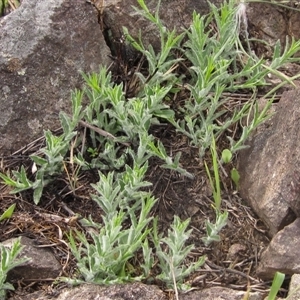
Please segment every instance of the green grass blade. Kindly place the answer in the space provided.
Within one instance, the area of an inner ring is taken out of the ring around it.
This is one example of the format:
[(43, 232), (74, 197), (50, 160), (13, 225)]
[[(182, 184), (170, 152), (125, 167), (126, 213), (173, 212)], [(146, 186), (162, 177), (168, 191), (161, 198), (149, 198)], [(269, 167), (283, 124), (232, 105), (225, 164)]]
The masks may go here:
[(276, 298), (276, 296), (285, 278), (285, 274), (284, 274), (280, 272), (276, 272), (276, 273), (272, 282), (272, 284), (267, 300), (275, 300)]

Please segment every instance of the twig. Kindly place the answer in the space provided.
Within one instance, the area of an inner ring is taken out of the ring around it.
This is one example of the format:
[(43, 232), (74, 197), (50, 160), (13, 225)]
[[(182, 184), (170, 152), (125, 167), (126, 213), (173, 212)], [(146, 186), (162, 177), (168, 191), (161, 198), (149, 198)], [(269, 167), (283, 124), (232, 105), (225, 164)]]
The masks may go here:
[[(88, 123), (84, 121), (80, 120), (79, 123), (80, 124), (83, 126), (93, 130), (94, 131), (105, 137), (111, 138), (113, 140), (117, 140), (117, 138), (113, 135), (108, 132), (101, 129)], [(128, 143), (121, 142), (117, 141), (120, 143), (128, 147), (131, 145)]]
[(258, 282), (258, 280), (250, 276), (249, 275), (237, 270), (228, 268), (221, 267), (207, 260), (206, 263), (208, 265), (213, 268), (220, 269), (218, 270), (226, 271), (230, 273), (236, 274), (245, 278), (250, 279), (255, 282)]
[(177, 286), (176, 281), (174, 270), (173, 263), (173, 257), (171, 257), (170, 262), (170, 268), (172, 275), (173, 282), (174, 286), (174, 289), (176, 300), (179, 300), (178, 290)]

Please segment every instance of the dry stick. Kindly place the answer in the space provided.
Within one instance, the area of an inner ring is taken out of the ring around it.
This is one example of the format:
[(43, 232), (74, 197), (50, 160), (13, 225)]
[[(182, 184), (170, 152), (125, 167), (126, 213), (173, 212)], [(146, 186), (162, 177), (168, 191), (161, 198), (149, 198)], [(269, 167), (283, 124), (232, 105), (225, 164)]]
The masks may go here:
[(71, 141), (70, 150), (70, 160), (69, 162), (72, 168), (73, 173), (74, 171), (74, 148), (76, 144), (77, 138), (78, 135), (76, 135), (74, 139)]
[(16, 10), (17, 9), (19, 5), (15, 5), (17, 4), (13, 2), (15, 1), (8, 0), (8, 2), (12, 10)]
[(174, 271), (173, 258), (172, 256), (170, 259), (170, 268), (172, 275), (173, 282), (174, 286), (175, 296), (176, 300), (179, 300), (178, 290), (177, 287), (175, 275)]
[(240, 271), (234, 269), (226, 268), (219, 266), (215, 264), (210, 261), (209, 262), (207, 259), (206, 264), (209, 266), (213, 268), (215, 268), (219, 270), (226, 271), (230, 273), (236, 274), (248, 279), (250, 279), (255, 282), (258, 282), (258, 280)]
[[(25, 155), (25, 153), (30, 151), (34, 151), (33, 149), (37, 147), (37, 143), (39, 142), (43, 143), (45, 139), (45, 136), (41, 136), (30, 143), (26, 145), (14, 152), (10, 155), (7, 157), (12, 157), (18, 155)], [(105, 131), (84, 121), (80, 120), (79, 122), (83, 127), (91, 129), (103, 136), (106, 137), (116, 140), (117, 138), (113, 135), (108, 132)], [(61, 127), (50, 132), (57, 134), (63, 129)], [(130, 146), (130, 143), (120, 142), (118, 141), (119, 143), (124, 145), (128, 147)], [(36, 154), (36, 155), (40, 153), (40, 148), (33, 153)], [(85, 130), (84, 135), (84, 139), (85, 141), (86, 132)], [(0, 158), (5, 158), (5, 156), (3, 157), (0, 156)], [(82, 147), (81, 152), (83, 149)]]
[(83, 157), (83, 155), (85, 142), (86, 140), (86, 135), (87, 129), (88, 128), (84, 127), (84, 132), (83, 133), (82, 140), (81, 151), (80, 152)]
[[(101, 129), (88, 123), (84, 121), (80, 120), (79, 123), (80, 124), (83, 126), (93, 130), (101, 135), (105, 137), (111, 138), (112, 140), (116, 140), (117, 138), (113, 135), (108, 132)], [(129, 143), (119, 142), (120, 143), (128, 147), (131, 145)]]

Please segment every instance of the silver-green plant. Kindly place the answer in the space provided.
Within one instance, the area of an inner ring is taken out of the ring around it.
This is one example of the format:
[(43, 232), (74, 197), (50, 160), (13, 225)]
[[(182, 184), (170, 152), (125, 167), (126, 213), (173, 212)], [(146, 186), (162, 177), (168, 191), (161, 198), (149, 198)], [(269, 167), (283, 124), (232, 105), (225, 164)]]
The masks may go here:
[[(77, 231), (75, 233), (76, 239), (80, 240), (80, 246), (78, 246), (72, 234), (69, 235), (69, 239), (71, 250), (77, 261), (78, 270), (84, 279), (73, 279), (65, 278), (64, 280), (70, 283), (79, 283), (84, 281), (92, 283), (105, 284), (120, 283), (140, 280), (144, 277), (131, 269), (130, 261), (142, 247), (145, 240), (148, 237), (150, 230), (148, 226), (152, 218), (149, 215), (152, 208), (156, 201), (150, 194), (142, 194), (140, 200), (141, 208), (138, 216), (136, 216), (136, 209), (127, 207), (127, 211), (119, 209), (110, 214), (103, 216), (103, 222), (104, 224), (101, 228), (99, 225), (95, 227), (95, 223), (86, 221), (86, 225), (93, 226), (90, 231), (91, 241), (87, 239), (86, 235)], [(125, 229), (126, 220), (130, 220), (130, 226)]]
[[(221, 212), (221, 190), (215, 141), (231, 126), (250, 114), (251, 107), (255, 109), (253, 120), (244, 127), (240, 139), (236, 142), (229, 136), (230, 150), (232, 154), (244, 147), (244, 142), (251, 132), (268, 117), (267, 111), (272, 102), (272, 96), (278, 87), (272, 89), (267, 94), (271, 99), (261, 113), (255, 104), (257, 87), (266, 85), (266, 76), (269, 72), (280, 77), (285, 83), (292, 81), (277, 70), (283, 64), (294, 60), (292, 55), (300, 49), (300, 42), (294, 41), (281, 52), (278, 44), (275, 49), (272, 61), (268, 63), (242, 47), (238, 31), (242, 23), (246, 21), (233, 1), (224, 3), (220, 9), (211, 4), (211, 14), (204, 16), (194, 13), (191, 27), (179, 35), (165, 27), (159, 16), (159, 9), (153, 15), (143, 0), (137, 0), (141, 8), (138, 12), (156, 25), (160, 38), (160, 51), (156, 52), (151, 46), (146, 47), (140, 39), (136, 42), (124, 28), (128, 42), (146, 57), (150, 74), (135, 73), (140, 83), (135, 96), (127, 100), (122, 84), (114, 84), (112, 74), (103, 66), (98, 73), (88, 75), (82, 74), (86, 84), (84, 91), (76, 91), (72, 97), (72, 116), (60, 112), (63, 134), (57, 137), (49, 131), (45, 131), (46, 147), (30, 157), (38, 169), (30, 181), (23, 166), (17, 171), (0, 176), (5, 183), (12, 186), (14, 193), (29, 189), (34, 189), (34, 202), (38, 204), (45, 186), (67, 169), (66, 164), (76, 164), (77, 171), (92, 168), (98, 169), (99, 183), (92, 185), (96, 193), (91, 196), (103, 212), (102, 225), (89, 218), (81, 220), (87, 233), (77, 231), (69, 236), (70, 247), (76, 259), (81, 278), (73, 279), (73, 283), (84, 281), (99, 283), (111, 283), (137, 280), (151, 277), (152, 269), (158, 259), (160, 272), (157, 276), (169, 287), (185, 289), (184, 278), (203, 264), (202, 257), (194, 264), (185, 267), (185, 260), (193, 246), (184, 246), (192, 232), (187, 229), (189, 220), (181, 222), (176, 216), (166, 238), (157, 233), (157, 221), (149, 215), (156, 201), (149, 190), (151, 184), (145, 180), (149, 159), (154, 156), (163, 160), (162, 167), (170, 169), (192, 178), (194, 177), (180, 166), (180, 152), (173, 157), (166, 150), (162, 142), (149, 133), (151, 126), (168, 122), (174, 125), (177, 131), (189, 137), (191, 145), (198, 147), (200, 158), (210, 147), (213, 160), (213, 175), (206, 167), (215, 203), (216, 219), (214, 223), (206, 221), (207, 235), (203, 240), (207, 245), (220, 239), (219, 232), (226, 223), (228, 212)], [(238, 90), (251, 92), (250, 100), (241, 108), (236, 107), (233, 115), (225, 118), (225, 106), (230, 99), (230, 94)], [(182, 117), (175, 119), (175, 113), (168, 104), (167, 99), (183, 87), (188, 96), (181, 110)], [(184, 58), (188, 61), (189, 82), (183, 84), (183, 76), (175, 72)], [(145, 255), (139, 267), (133, 270), (131, 261), (139, 252)], [(77, 126), (83, 126), (88, 129), (90, 143), (85, 143), (87, 137), (79, 135)], [(81, 98), (85, 95), (89, 103), (83, 108)], [(208, 25), (215, 21), (215, 32)], [(175, 53), (181, 52), (180, 59)], [(69, 153), (76, 148), (76, 153)]]
[[(134, 281), (148, 278), (154, 265), (155, 255), (160, 259), (159, 267), (161, 271), (156, 277), (170, 286), (182, 289), (187, 287), (183, 284), (183, 279), (204, 263), (204, 257), (200, 258), (198, 262), (186, 267), (184, 265), (184, 260), (194, 246), (183, 247), (190, 235), (191, 231), (185, 232), (189, 221), (181, 222), (177, 216), (174, 220), (173, 230), (169, 232), (168, 236), (161, 239), (157, 232), (157, 219), (152, 223), (150, 212), (157, 200), (149, 192), (142, 190), (152, 185), (144, 179), (148, 166), (147, 160), (149, 156), (145, 137), (140, 133), (140, 144), (136, 153), (131, 149), (130, 154), (134, 160), (133, 167), (126, 165), (124, 172), (110, 172), (106, 174), (99, 172), (99, 182), (92, 185), (96, 192), (91, 198), (96, 202), (103, 212), (103, 226), (94, 222), (90, 219), (85, 219), (81, 222), (87, 229), (93, 241), (88, 240), (86, 235), (77, 231), (69, 236), (70, 247), (77, 261), (78, 270), (83, 278), (71, 279), (64, 278), (63, 280), (74, 284), (84, 281), (102, 284), (108, 284)], [(145, 260), (140, 262), (140, 268), (136, 266), (134, 271), (130, 261), (139, 251), (143, 251)], [(168, 254), (164, 253), (160, 245), (161, 240), (170, 248)], [(149, 248), (149, 242), (154, 244), (154, 248)], [(171, 282), (169, 279), (170, 271), (172, 275)], [(78, 247), (76, 240), (81, 243)]]
[[(120, 157), (116, 142), (139, 145), (141, 135), (148, 140), (150, 155), (157, 155), (165, 161), (164, 167), (178, 171), (187, 176), (193, 176), (180, 167), (179, 155), (174, 159), (164, 153), (163, 146), (147, 133), (150, 127), (163, 119), (173, 124), (177, 130), (190, 138), (191, 144), (197, 146), (201, 157), (210, 146), (213, 137), (217, 138), (231, 126), (247, 116), (254, 106), (254, 117), (248, 125), (244, 126), (241, 137), (235, 142), (229, 135), (230, 151), (234, 153), (244, 147), (245, 140), (253, 130), (268, 118), (268, 109), (272, 102), (272, 98), (262, 111), (258, 111), (256, 104), (248, 102), (240, 109), (236, 109), (234, 115), (224, 120), (218, 121), (227, 111), (223, 108), (231, 96), (223, 96), (225, 92), (229, 93), (238, 90), (256, 91), (258, 86), (266, 84), (265, 78), (268, 73), (272, 73), (282, 79), (285, 84), (295, 78), (289, 78), (278, 71), (279, 66), (297, 59), (292, 57), (300, 48), (300, 41), (293, 41), (286, 45), (282, 54), (279, 43), (275, 46), (272, 60), (268, 63), (263, 58), (259, 59), (252, 52), (248, 53), (241, 45), (238, 32), (242, 22), (247, 22), (240, 16), (240, 9), (236, 7), (233, 1), (223, 4), (219, 10), (212, 4), (210, 16), (200, 16), (194, 12), (192, 25), (183, 34), (178, 34), (166, 28), (160, 19), (158, 9), (153, 16), (143, 0), (137, 0), (141, 8), (140, 13), (157, 26), (161, 39), (161, 50), (157, 54), (150, 46), (146, 48), (141, 41), (136, 41), (127, 33), (128, 41), (147, 58), (149, 69), (149, 76), (145, 77), (140, 73), (136, 73), (141, 82), (137, 96), (127, 101), (123, 92), (123, 86), (114, 84), (110, 73), (103, 67), (98, 74), (83, 75), (87, 86), (84, 92), (90, 102), (83, 111), (81, 103), (83, 92), (76, 91), (72, 97), (72, 118), (62, 112), (60, 116), (64, 134), (55, 137), (50, 131), (45, 131), (46, 147), (39, 152), (42, 154), (30, 156), (37, 167), (34, 180), (29, 180), (23, 167), (18, 171), (14, 171), (10, 174), (0, 174), (3, 181), (13, 187), (12, 193), (17, 193), (27, 189), (34, 189), (34, 202), (38, 204), (42, 195), (43, 188), (65, 169), (66, 157), (71, 142), (77, 134), (75, 127), (80, 123), (89, 126), (92, 148), (96, 149), (99, 143), (106, 146), (87, 164), (82, 152), (74, 156), (74, 162), (84, 168), (98, 168), (102, 170), (124, 166), (127, 153), (123, 152)], [(170, 109), (165, 100), (172, 90), (176, 90), (182, 81), (182, 77), (175, 72), (184, 56), (192, 65), (189, 70), (192, 79), (185, 86), (190, 94), (183, 107), (183, 118), (176, 121), (174, 111)], [(215, 33), (210, 29), (208, 24), (213, 21), (217, 24)], [(182, 57), (177, 59), (174, 54), (175, 49), (182, 52)], [(273, 96), (278, 86), (268, 92), (268, 96)], [(181, 46), (184, 36), (187, 41)], [(237, 65), (241, 65), (240, 69), (235, 69)]]
[[(183, 55), (191, 62), (190, 73), (193, 79), (187, 85), (191, 97), (185, 102), (184, 111), (184, 119), (175, 121), (174, 125), (178, 131), (183, 133), (191, 139), (191, 143), (198, 147), (200, 156), (203, 156), (211, 144), (213, 136), (217, 139), (222, 134), (231, 126), (250, 114), (253, 105), (251, 101), (245, 103), (243, 107), (235, 110), (234, 115), (221, 122), (217, 120), (228, 111), (223, 106), (231, 99), (230, 94), (238, 90), (246, 92), (255, 96), (259, 86), (267, 86), (266, 77), (270, 73), (280, 78), (283, 82), (266, 93), (266, 98), (272, 96), (260, 113), (254, 103), (255, 117), (249, 125), (243, 127), (243, 133), (239, 140), (235, 142), (231, 141), (231, 149), (233, 153), (243, 148), (246, 139), (254, 129), (262, 123), (269, 117), (268, 110), (272, 102), (275, 91), (284, 84), (291, 83), (294, 78), (289, 78), (277, 70), (288, 62), (298, 61), (298, 58), (294, 58), (294, 54), (300, 50), (300, 41), (293, 40), (286, 45), (282, 53), (279, 42), (275, 45), (272, 59), (268, 62), (264, 58), (259, 58), (252, 52), (247, 52), (240, 43), (239, 33), (241, 22), (247, 22), (242, 15), (241, 21), (239, 6), (236, 6), (234, 1), (224, 2), (220, 9), (211, 3), (211, 12), (209, 16), (200, 16), (196, 13), (193, 14), (193, 23), (186, 33), (188, 38), (184, 45)], [(213, 31), (208, 25), (213, 21), (216, 25)]]
[(5, 299), (7, 290), (14, 290), (14, 288), (11, 283), (6, 282), (7, 276), (9, 271), (18, 266), (22, 264), (28, 260), (27, 258), (17, 258), (20, 253), (22, 249), (22, 247), (19, 239), (12, 243), (12, 244), (11, 248), (9, 248), (0, 244), (0, 299), (3, 300)]
[[(102, 170), (119, 169), (125, 165), (127, 153), (132, 153), (130, 149), (120, 152), (117, 143), (137, 145), (151, 145), (155, 146), (154, 137), (148, 133), (151, 125), (159, 124), (158, 117), (168, 119), (173, 117), (174, 113), (163, 101), (172, 86), (160, 87), (157, 83), (153, 85), (145, 85), (142, 96), (133, 98), (129, 101), (125, 101), (125, 97), (122, 91), (122, 85), (113, 85), (110, 74), (106, 68), (101, 68), (99, 74), (83, 75), (87, 85), (84, 92), (76, 91), (72, 96), (72, 118), (62, 111), (59, 115), (63, 130), (63, 134), (55, 137), (49, 130), (45, 131), (46, 147), (41, 149), (40, 154), (30, 156), (37, 168), (34, 181), (29, 179), (23, 166), (19, 171), (12, 171), (12, 176), (0, 173), (0, 176), (4, 183), (13, 187), (12, 193), (18, 193), (30, 189), (34, 190), (33, 199), (37, 205), (41, 198), (44, 187), (52, 181), (65, 170), (65, 165), (68, 161), (67, 155), (71, 147), (71, 143), (77, 134), (76, 128), (80, 123), (89, 126), (92, 145), (96, 148), (99, 143), (105, 145), (89, 163), (84, 159), (82, 152), (77, 153), (73, 158), (74, 163), (84, 169), (95, 168)], [(159, 156), (165, 161), (165, 165), (184, 173), (178, 162), (174, 164), (172, 158), (168, 156)], [(82, 98), (85, 93), (91, 102), (82, 110)], [(147, 158), (156, 154), (147, 146)], [(158, 148), (165, 152), (162, 144)], [(142, 136), (143, 140), (139, 141)]]
[(13, 187), (12, 193), (18, 193), (30, 189), (34, 189), (33, 199), (36, 205), (38, 204), (41, 198), (44, 187), (54, 179), (57, 175), (61, 174), (64, 168), (63, 162), (70, 147), (70, 143), (77, 133), (75, 129), (82, 115), (81, 108), (81, 104), (83, 93), (79, 91), (75, 91), (72, 95), (72, 107), (73, 113), (71, 118), (66, 113), (62, 112), (59, 115), (63, 130), (63, 134), (57, 137), (48, 130), (44, 132), (46, 144), (44, 148), (39, 151), (42, 152), (38, 155), (31, 155), (30, 157), (37, 168), (37, 170), (34, 175), (36, 179), (33, 181), (29, 180), (25, 170), (24, 166), (21, 166), (20, 171), (12, 171), (13, 176), (7, 175), (0, 173), (0, 177), (4, 182), (4, 183)]
[[(187, 290), (191, 287), (183, 281), (185, 278), (204, 264), (205, 260), (205, 256), (199, 257), (197, 261), (192, 263), (186, 261), (187, 257), (194, 248), (194, 245), (186, 245), (192, 231), (192, 229), (187, 230), (190, 220), (181, 221), (178, 216), (174, 216), (173, 223), (168, 231), (168, 235), (165, 237), (158, 233), (157, 224), (157, 219), (154, 220), (153, 225), (153, 240), (157, 256), (159, 261), (158, 266), (161, 272), (157, 277), (165, 283), (167, 287), (181, 290)], [(147, 244), (143, 246), (144, 253), (148, 253)]]
[(158, 53), (153, 49), (152, 45), (145, 46), (141, 38), (141, 33), (138, 41), (131, 37), (130, 34), (126, 28), (124, 28), (124, 32), (130, 44), (143, 54), (146, 58), (149, 64), (149, 74), (146, 78), (142, 73), (138, 72), (136, 74), (140, 79), (143, 84), (153, 85), (151, 84), (155, 83), (171, 82), (175, 83), (179, 80), (173, 71), (177, 68), (178, 62), (182, 60), (181, 58), (174, 58), (172, 51), (174, 48), (179, 47), (185, 33), (177, 34), (175, 29), (171, 31), (165, 26), (159, 16), (159, 11), (161, 0), (157, 2), (156, 14), (152, 14), (143, 0), (137, 0), (138, 3), (142, 9), (135, 8), (136, 11), (151, 22), (152, 24), (156, 25), (160, 38), (160, 50)]

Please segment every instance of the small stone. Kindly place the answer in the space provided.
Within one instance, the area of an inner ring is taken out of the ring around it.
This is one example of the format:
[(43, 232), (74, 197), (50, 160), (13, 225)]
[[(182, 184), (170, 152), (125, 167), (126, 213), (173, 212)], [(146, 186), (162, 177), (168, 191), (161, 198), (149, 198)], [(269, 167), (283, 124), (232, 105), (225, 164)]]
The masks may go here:
[(227, 258), (228, 260), (232, 260), (236, 258), (236, 256), (247, 250), (247, 247), (244, 245), (237, 243), (232, 245), (231, 245), (228, 251)]

